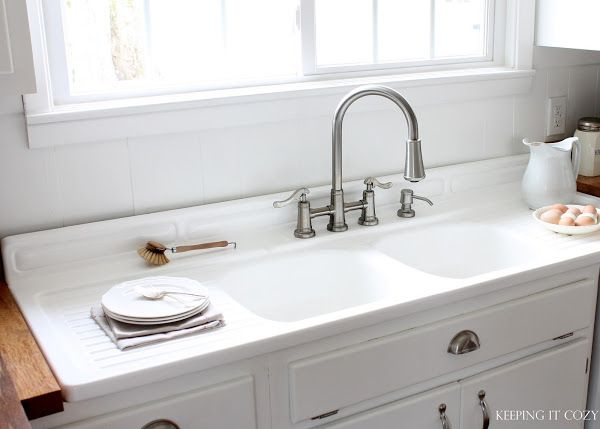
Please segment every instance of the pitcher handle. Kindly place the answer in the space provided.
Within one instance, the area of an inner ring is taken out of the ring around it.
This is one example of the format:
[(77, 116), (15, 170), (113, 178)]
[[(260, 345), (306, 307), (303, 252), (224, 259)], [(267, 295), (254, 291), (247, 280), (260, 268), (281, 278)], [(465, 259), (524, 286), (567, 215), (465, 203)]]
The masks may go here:
[(574, 174), (574, 178), (576, 182), (578, 175), (580, 167), (581, 159), (581, 146), (580, 142), (578, 138), (574, 139), (573, 143), (572, 162)]

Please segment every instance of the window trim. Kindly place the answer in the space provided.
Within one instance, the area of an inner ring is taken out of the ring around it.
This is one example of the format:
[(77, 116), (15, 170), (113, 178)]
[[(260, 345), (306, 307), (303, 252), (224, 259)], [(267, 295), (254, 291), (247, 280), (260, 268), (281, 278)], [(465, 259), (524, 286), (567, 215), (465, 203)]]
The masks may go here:
[[(66, 144), (82, 143), (165, 133), (190, 132), (219, 127), (238, 126), (297, 119), (303, 116), (329, 115), (340, 95), (354, 86), (367, 83), (384, 83), (401, 90), (416, 105), (453, 102), (490, 97), (528, 93), (534, 73), (532, 69), (535, 0), (495, 0), (506, 1), (506, 29), (503, 58), (505, 66), (462, 69), (457, 65), (450, 69), (424, 71), (417, 69), (401, 74), (385, 71), (364, 77), (360, 72), (342, 77), (338, 75), (301, 82), (165, 95), (66, 105), (56, 105), (53, 99), (43, 14), (42, 0), (27, 0), (38, 93), (24, 96), (29, 148), (49, 147)], [(360, 109), (370, 110), (369, 102), (365, 102)], [(196, 120), (202, 115), (204, 120)]]

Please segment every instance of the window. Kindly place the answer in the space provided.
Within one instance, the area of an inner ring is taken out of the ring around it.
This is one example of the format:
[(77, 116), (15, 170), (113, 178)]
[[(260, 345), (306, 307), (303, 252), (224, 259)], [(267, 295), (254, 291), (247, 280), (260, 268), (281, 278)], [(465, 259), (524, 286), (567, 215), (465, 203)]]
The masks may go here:
[(493, 38), (497, 6), (495, 0), (43, 0), (51, 81), (54, 103), (62, 104), (149, 95), (311, 80), (369, 73), (400, 72), (404, 69), (463, 66), (467, 63), (479, 66), (497, 64), (498, 41)]

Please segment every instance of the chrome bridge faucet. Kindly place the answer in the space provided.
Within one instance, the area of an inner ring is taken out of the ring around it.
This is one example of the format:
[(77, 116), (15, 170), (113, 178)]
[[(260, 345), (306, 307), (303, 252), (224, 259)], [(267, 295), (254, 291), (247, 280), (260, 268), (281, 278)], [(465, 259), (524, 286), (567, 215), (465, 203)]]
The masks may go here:
[(349, 228), (345, 220), (345, 213), (354, 210), (362, 210), (358, 223), (367, 226), (378, 225), (378, 220), (375, 214), (375, 200), (373, 187), (377, 186), (384, 189), (389, 189), (393, 183), (381, 183), (375, 178), (369, 177), (364, 180), (366, 187), (361, 200), (350, 202), (345, 202), (342, 186), (342, 129), (345, 113), (354, 102), (363, 97), (370, 95), (381, 96), (390, 100), (396, 104), (403, 113), (408, 125), (408, 139), (406, 143), (406, 150), (404, 178), (411, 182), (417, 182), (425, 178), (421, 149), (421, 144), (418, 134), (418, 124), (415, 113), (409, 103), (396, 91), (391, 88), (380, 85), (366, 85), (357, 88), (346, 95), (336, 108), (333, 120), (332, 157), (332, 178), (331, 201), (329, 205), (311, 210), (310, 204), (306, 198), (310, 191), (306, 188), (297, 189), (287, 200), (274, 202), (274, 207), (280, 208), (298, 199), (298, 220), (294, 235), (299, 238), (309, 238), (315, 235), (311, 220), (316, 217), (328, 215), (330, 219), (326, 229), (336, 232), (345, 231)]

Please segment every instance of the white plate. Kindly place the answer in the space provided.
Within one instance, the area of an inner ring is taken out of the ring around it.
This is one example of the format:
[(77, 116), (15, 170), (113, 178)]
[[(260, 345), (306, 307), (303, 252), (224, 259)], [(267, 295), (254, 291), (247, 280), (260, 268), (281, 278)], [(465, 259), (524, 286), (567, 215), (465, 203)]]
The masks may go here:
[(104, 309), (114, 316), (129, 320), (152, 321), (168, 319), (189, 314), (200, 307), (207, 304), (208, 298), (200, 299), (187, 297), (183, 295), (177, 296), (177, 300), (173, 298), (156, 300), (145, 298), (135, 291), (136, 287), (154, 286), (163, 290), (186, 292), (208, 296), (208, 290), (197, 281), (185, 278), (160, 276), (144, 278), (126, 282), (116, 285), (103, 295), (101, 302)]
[[(554, 224), (549, 223), (541, 220), (540, 217), (543, 213), (551, 209), (551, 206), (545, 206), (534, 211), (532, 215), (536, 221), (545, 227), (550, 230), (561, 234), (570, 235), (578, 235), (589, 234), (600, 230), (600, 223), (597, 222), (595, 225), (581, 226), (570, 226)], [(572, 208), (576, 208), (583, 209), (584, 206), (578, 205), (567, 205), (567, 207)], [(596, 209), (598, 214), (600, 220), (600, 209)]]
[(180, 321), (194, 316), (198, 314), (203, 312), (209, 306), (210, 302), (206, 299), (206, 303), (188, 313), (185, 313), (181, 315), (170, 318), (162, 319), (153, 319), (149, 318), (145, 319), (133, 319), (125, 318), (121, 316), (111, 313), (107, 310), (105, 308), (103, 309), (106, 315), (112, 319), (125, 323), (136, 325), (154, 325), (171, 323)]

